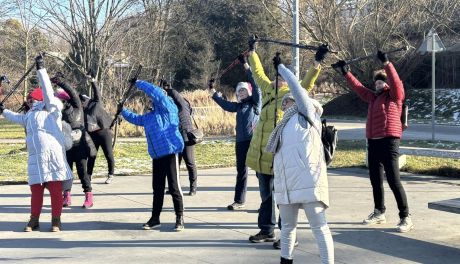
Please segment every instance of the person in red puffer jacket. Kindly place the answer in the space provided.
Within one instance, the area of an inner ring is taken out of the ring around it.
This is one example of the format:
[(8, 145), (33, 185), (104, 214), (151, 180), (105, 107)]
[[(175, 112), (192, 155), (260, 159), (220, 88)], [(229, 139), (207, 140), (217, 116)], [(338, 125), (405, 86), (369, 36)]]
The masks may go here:
[(350, 88), (354, 90), (362, 100), (368, 103), (368, 110), (366, 128), (366, 135), (368, 143), (368, 163), (370, 179), (373, 191), (374, 205), (374, 210), (362, 223), (366, 225), (378, 224), (386, 222), (385, 213), (383, 179), (384, 177), (384, 170), (389, 185), (395, 197), (399, 211), (400, 220), (397, 226), (397, 231), (402, 232), (408, 232), (414, 228), (409, 212), (408, 204), (405, 191), (400, 181), (399, 164), (399, 147), (403, 129), (401, 118), (403, 101), (405, 96), (403, 84), (399, 77), (397, 72), (392, 63), (390, 63), (386, 53), (378, 51), (377, 56), (384, 66), (384, 70), (374, 74), (375, 90), (371, 90), (367, 88), (358, 80), (354, 77), (345, 61), (339, 61), (337, 64), (342, 73), (345, 77)]

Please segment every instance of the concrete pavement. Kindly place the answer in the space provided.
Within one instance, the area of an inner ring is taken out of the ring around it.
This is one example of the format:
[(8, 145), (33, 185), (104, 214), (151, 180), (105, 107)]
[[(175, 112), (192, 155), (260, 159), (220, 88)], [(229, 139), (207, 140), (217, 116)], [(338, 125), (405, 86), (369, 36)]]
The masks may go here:
[[(27, 185), (0, 186), (0, 262), (5, 263), (204, 263), (279, 263), (279, 251), (273, 249), (271, 243), (253, 244), (248, 242), (248, 236), (257, 233), (257, 211), (260, 201), (256, 179), (253, 173), (249, 176), (247, 210), (234, 212), (226, 210), (225, 206), (232, 202), (235, 178), (235, 168), (200, 170), (198, 195), (194, 197), (184, 196), (186, 229), (179, 233), (173, 232), (174, 218), (171, 198), (166, 196), (164, 210), (161, 216), (162, 226), (159, 231), (143, 231), (140, 227), (149, 218), (152, 199), (150, 176), (118, 176), (111, 185), (105, 185), (102, 178), (94, 178), (95, 207), (86, 211), (79, 207), (83, 201), (80, 184), (74, 182), (73, 206), (63, 211), (63, 232), (50, 234), (50, 201), (47, 195), (41, 219), (41, 232), (27, 233), (21, 232), (29, 215), (29, 190)], [(336, 263), (457, 263), (460, 258), (460, 215), (427, 209), (427, 202), (460, 197), (460, 180), (426, 176), (410, 175), (403, 176), (403, 183), (406, 189), (416, 229), (407, 234), (395, 233), (394, 228), (398, 221), (396, 205), (390, 190), (386, 188), (388, 223), (373, 227), (360, 225), (361, 220), (370, 213), (373, 208), (371, 186), (364, 170), (355, 169), (351, 170), (329, 170), (331, 206), (327, 213), (335, 244)], [(304, 215), (300, 214), (300, 227), (298, 231), (299, 246), (295, 252), (295, 263), (319, 263), (318, 250)], [(183, 176), (183, 186), (187, 186), (187, 177)]]

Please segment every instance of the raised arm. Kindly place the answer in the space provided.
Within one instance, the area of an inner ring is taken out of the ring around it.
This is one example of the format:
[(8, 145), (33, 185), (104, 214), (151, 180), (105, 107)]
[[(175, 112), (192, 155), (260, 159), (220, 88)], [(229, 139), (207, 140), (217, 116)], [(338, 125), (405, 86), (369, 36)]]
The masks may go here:
[(76, 90), (66, 83), (60, 80), (56, 82), (56, 86), (57, 85), (63, 89), (70, 97), (69, 102), (72, 107), (82, 109), (82, 104), (77, 92), (76, 91)]
[(258, 55), (255, 51), (250, 51), (248, 59), (249, 59), (249, 63), (251, 66), (254, 80), (261, 90), (263, 97), (267, 93), (269, 93), (274, 90), (273, 85), (272, 87), (272, 82), (266, 75), (263, 68)]
[(259, 114), (261, 110), (261, 92), (258, 86), (255, 82), (253, 76), (252, 71), (250, 67), (249, 66), (246, 70), (248, 80), (250, 83), (252, 87), (252, 101), (253, 103)]
[(139, 126), (144, 126), (144, 115), (140, 115), (123, 108), (123, 111), (122, 109), (121, 114), (125, 120), (132, 124)]
[(18, 113), (11, 111), (7, 109), (5, 109), (2, 114), (8, 120), (12, 122), (17, 123), (24, 127), (25, 127), (26, 123), (25, 119), (25, 115), (23, 114)]
[(389, 94), (390, 92), (390, 97), (395, 100), (404, 100), (405, 95), (404, 88), (403, 84), (393, 64), (389, 62), (384, 67), (385, 71), (387, 75), (387, 79), (390, 89)]
[(321, 65), (317, 62), (315, 62), (315, 65), (310, 67), (310, 68), (304, 78), (300, 83), (302, 87), (303, 87), (309, 92), (313, 89), (317, 78), (318, 78), (319, 74), (321, 70)]
[(92, 100), (95, 102), (102, 102), (102, 96), (100, 91), (96, 84), (95, 80), (94, 79), (90, 79), (90, 83), (92, 91)]
[(137, 80), (135, 84), (138, 89), (146, 93), (148, 96), (152, 98), (153, 103), (155, 108), (161, 109), (164, 111), (168, 111), (168, 113), (172, 106), (177, 109), (177, 108), (172, 100), (168, 99), (167, 95), (163, 92), (161, 88), (145, 81), (139, 80)]
[(303, 116), (308, 117), (311, 121), (315, 119), (314, 118), (315, 108), (308, 95), (308, 92), (304, 89), (302, 87), (293, 73), (282, 64), (281, 63), (278, 67), (279, 73), (288, 84), (291, 93), (294, 98), (299, 111)]
[(356, 92), (361, 99), (366, 102), (369, 102), (375, 98), (375, 96), (373, 92), (372, 92), (361, 83), (351, 72), (347, 72), (345, 76), (345, 78), (347, 82), (349, 87)]
[(219, 97), (218, 92), (214, 92), (213, 96), (212, 94), (212, 99), (224, 110), (230, 112), (237, 112), (237, 105), (239, 105), (235, 102), (231, 102), (224, 99), (220, 96)]

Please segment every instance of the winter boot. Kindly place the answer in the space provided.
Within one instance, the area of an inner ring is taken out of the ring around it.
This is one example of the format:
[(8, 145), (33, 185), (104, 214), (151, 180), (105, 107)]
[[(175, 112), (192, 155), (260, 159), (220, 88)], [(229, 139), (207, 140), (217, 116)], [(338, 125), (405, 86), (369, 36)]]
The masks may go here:
[(60, 232), (61, 230), (61, 224), (60, 217), (52, 217), (52, 223), (51, 230), (49, 231), (54, 232)]
[(92, 207), (93, 205), (93, 196), (92, 192), (86, 192), (85, 195), (85, 201), (82, 207), (82, 208), (86, 208), (87, 209)]
[(24, 232), (29, 232), (34, 231), (39, 229), (39, 217), (31, 216), (29, 221), (25, 228), (24, 227)]
[(286, 259), (282, 257), (281, 256), (281, 260), (280, 264), (293, 264), (293, 260), (291, 259)]
[(71, 205), (71, 192), (69, 189), (68, 191), (64, 191), (63, 196), (63, 207), (66, 207)]

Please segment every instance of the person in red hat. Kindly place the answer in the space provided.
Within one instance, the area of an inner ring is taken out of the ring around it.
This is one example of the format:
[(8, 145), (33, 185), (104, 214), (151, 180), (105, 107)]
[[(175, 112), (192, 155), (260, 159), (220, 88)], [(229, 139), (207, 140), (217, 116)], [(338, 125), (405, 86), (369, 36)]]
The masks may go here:
[(72, 173), (66, 161), (65, 142), (65, 137), (62, 131), (62, 113), (61, 115), (62, 104), (54, 97), (52, 86), (45, 68), (43, 58), (39, 55), (36, 59), (37, 75), (41, 85), (44, 89), (44, 91), (40, 88), (35, 88), (28, 94), (26, 103), (29, 109), (25, 114), (17, 113), (8, 110), (0, 103), (0, 112), (4, 115), (6, 119), (21, 125), (26, 128), (26, 143), (28, 154), (28, 181), (31, 191), (31, 214), (30, 219), (23, 231), (28, 232), (39, 229), (39, 219), (43, 203), (44, 189), (48, 189), (50, 193), (52, 213), (52, 232), (57, 232), (61, 230), (62, 195), (62, 182), (67, 180), (72, 179)]

